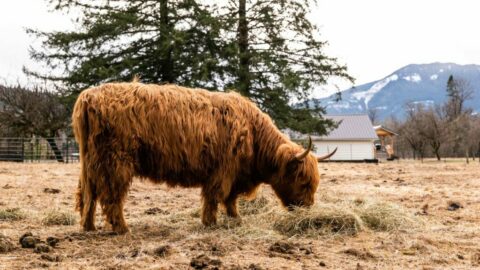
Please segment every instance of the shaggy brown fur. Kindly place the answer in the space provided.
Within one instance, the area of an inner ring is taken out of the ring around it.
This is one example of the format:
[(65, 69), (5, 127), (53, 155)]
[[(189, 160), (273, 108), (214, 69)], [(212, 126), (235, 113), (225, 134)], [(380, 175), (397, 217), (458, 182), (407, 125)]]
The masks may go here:
[(270, 184), (285, 206), (299, 205), (306, 206), (312, 205), (319, 182), (319, 176), (316, 157), (310, 154), (301, 160), (295, 159), (296, 155), (304, 151), (300, 146), (290, 141), (275, 126), (269, 116), (263, 113), (251, 102), (236, 93), (221, 93), (181, 87), (174, 85), (148, 85), (135, 82), (106, 84), (83, 91), (76, 102), (72, 118), (75, 136), (80, 148), (81, 170), (77, 195), (77, 207), (81, 215), (81, 224), (85, 230), (95, 230), (94, 220), (97, 199), (100, 204), (107, 221), (117, 233), (124, 233), (128, 231), (123, 214), (124, 201), (133, 177), (139, 176), (157, 183), (166, 183), (171, 186), (201, 187), (203, 200), (202, 222), (206, 225), (215, 224), (218, 204), (223, 203), (229, 216), (238, 217), (237, 196), (251, 194), (262, 183)]

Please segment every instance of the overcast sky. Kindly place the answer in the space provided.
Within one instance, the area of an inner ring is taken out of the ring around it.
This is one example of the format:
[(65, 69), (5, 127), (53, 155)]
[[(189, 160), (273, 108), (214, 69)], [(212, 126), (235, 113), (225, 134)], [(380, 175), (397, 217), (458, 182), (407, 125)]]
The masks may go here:
[[(312, 18), (319, 26), (321, 37), (329, 42), (326, 52), (330, 56), (337, 57), (339, 62), (347, 65), (351, 75), (355, 77), (357, 85), (382, 78), (399, 68), (412, 63), (451, 62), (462, 64), (480, 64), (480, 38), (479, 34), (480, 18), (480, 1), (476, 0), (353, 0), (318, 0), (318, 5), (314, 7)], [(24, 31), (24, 27), (35, 27), (43, 30), (64, 29), (72, 26), (68, 15), (48, 12), (49, 8), (44, 0), (17, 0), (0, 2), (0, 81), (14, 82), (18, 80), (25, 81), (21, 70), (22, 66), (35, 64), (28, 58), (28, 48), (33, 41)], [(350, 85), (340, 82), (339, 86), (342, 90)]]
[(480, 1), (474, 0), (369, 0), (320, 0), (315, 12), (314, 20), (320, 27), (320, 34), (330, 43), (327, 51), (329, 55), (337, 57), (341, 63), (347, 64), (350, 74), (356, 78), (356, 85), (380, 79), (388, 75), (397, 69), (412, 63), (452, 62), (460, 64), (480, 64), (480, 37), (479, 33), (480, 19)]

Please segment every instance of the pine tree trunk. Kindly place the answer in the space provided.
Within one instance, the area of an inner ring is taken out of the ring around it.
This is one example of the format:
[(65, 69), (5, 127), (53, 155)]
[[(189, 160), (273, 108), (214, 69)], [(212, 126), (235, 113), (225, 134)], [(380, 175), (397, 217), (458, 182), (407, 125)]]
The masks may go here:
[(168, 16), (169, 12), (168, 0), (160, 0), (160, 42), (159, 49), (161, 53), (161, 57), (160, 61), (159, 72), (163, 82), (174, 83), (175, 81), (175, 77), (173, 71), (174, 65), (172, 57), (172, 45), (170, 42), (171, 38), (170, 36), (172, 31)]
[(249, 66), (250, 58), (248, 50), (248, 24), (246, 14), (246, 0), (239, 0), (239, 7), (238, 14), (239, 18), (238, 29), (238, 36), (239, 58), (238, 80), (237, 89), (241, 94), (245, 96), (249, 96), (250, 88), (250, 73)]

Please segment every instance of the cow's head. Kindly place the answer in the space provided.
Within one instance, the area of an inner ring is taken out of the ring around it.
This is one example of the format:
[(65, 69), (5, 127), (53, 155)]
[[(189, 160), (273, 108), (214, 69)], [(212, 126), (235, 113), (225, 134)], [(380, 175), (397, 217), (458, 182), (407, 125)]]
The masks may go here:
[(281, 200), (284, 206), (290, 209), (295, 206), (311, 206), (314, 202), (314, 196), (319, 185), (320, 177), (318, 167), (318, 162), (331, 156), (336, 152), (336, 150), (329, 154), (323, 157), (317, 157), (310, 153), (312, 146), (311, 138), (309, 136), (309, 144), (307, 149), (303, 149), (299, 146), (293, 143), (283, 144), (277, 149), (276, 158), (277, 171), (273, 176), (271, 183), (274, 190), (277, 195)]

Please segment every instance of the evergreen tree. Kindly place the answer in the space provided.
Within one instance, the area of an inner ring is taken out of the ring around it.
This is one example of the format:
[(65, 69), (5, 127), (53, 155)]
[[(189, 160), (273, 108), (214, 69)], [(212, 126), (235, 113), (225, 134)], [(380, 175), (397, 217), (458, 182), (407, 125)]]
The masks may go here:
[(450, 75), (447, 82), (447, 92), (448, 100), (446, 104), (445, 105), (446, 112), (448, 116), (450, 121), (454, 120), (459, 115), (458, 110), (458, 91), (457, 89), (455, 80), (453, 79), (453, 75)]
[[(223, 90), (236, 90), (256, 103), (273, 118), (279, 127), (289, 127), (298, 131), (324, 134), (334, 123), (321, 119), (324, 109), (318, 104), (304, 104), (314, 87), (325, 83), (331, 75), (353, 80), (346, 72), (346, 67), (337, 64), (336, 59), (326, 56), (323, 52), (325, 42), (319, 40), (317, 27), (307, 18), (312, 2), (297, 0), (231, 0), (211, 5), (209, 1), (193, 0), (111, 0), (107, 1), (67, 0), (49, 0), (56, 10), (81, 10), (76, 30), (63, 32), (44, 32), (30, 29), (29, 32), (43, 39), (43, 48), (31, 49), (31, 58), (44, 63), (53, 71), (45, 74), (30, 70), (24, 70), (29, 74), (52, 81), (58, 82), (58, 86), (73, 98), (83, 89), (103, 82), (114, 81), (129, 81), (137, 73), (143, 82), (161, 83), (168, 82), (187, 86)], [(291, 100), (298, 104), (293, 106)]]
[(88, 87), (102, 82), (115, 81), (131, 81), (134, 75), (139, 75), (144, 83), (176, 83), (182, 85), (216, 89), (220, 70), (215, 69), (219, 61), (217, 42), (219, 27), (204, 6), (199, 5), (193, 0), (112, 0), (108, 1), (66, 0), (50, 0), (57, 11), (76, 9), (81, 11), (77, 21), (78, 30), (62, 32), (44, 32), (31, 29), (27, 31), (43, 39), (42, 49), (31, 49), (31, 58), (45, 63), (51, 70), (62, 71), (54, 75), (27, 70), (26, 72), (45, 79), (60, 82), (60, 86), (74, 94)]
[(445, 105), (445, 111), (449, 120), (449, 121), (453, 121), (463, 114), (471, 111), (465, 108), (465, 102), (468, 100), (473, 98), (473, 90), (468, 82), (464, 80), (460, 79), (455, 79), (451, 74), (447, 82), (447, 87), (446, 91), (447, 93), (448, 99)]
[(306, 17), (315, 1), (291, 0), (230, 0), (223, 5), (219, 16), (224, 26), (221, 39), (225, 42), (223, 54), (227, 61), (226, 70), (229, 79), (226, 83), (226, 87), (236, 89), (242, 94), (255, 101), (265, 111), (274, 118), (278, 127), (289, 127), (304, 132), (309, 132), (313, 131), (319, 134), (324, 134), (327, 128), (334, 124), (330, 121), (326, 121), (321, 118), (321, 114), (325, 113), (324, 109), (317, 104), (299, 104), (292, 106), (290, 100), (304, 101), (309, 97), (314, 87), (326, 83), (329, 76), (337, 76), (352, 80), (346, 72), (346, 67), (338, 64), (336, 60), (325, 55), (323, 50), (326, 43), (318, 39), (318, 28)]

